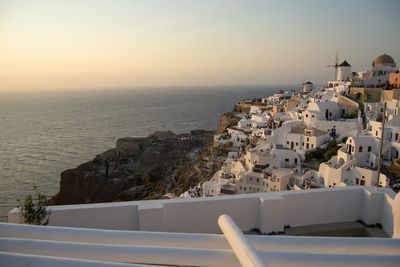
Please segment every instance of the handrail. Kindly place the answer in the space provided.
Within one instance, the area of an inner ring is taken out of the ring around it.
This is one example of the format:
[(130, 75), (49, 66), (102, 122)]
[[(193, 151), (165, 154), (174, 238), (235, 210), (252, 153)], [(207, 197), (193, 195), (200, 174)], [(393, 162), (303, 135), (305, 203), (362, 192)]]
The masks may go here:
[(232, 249), (234, 253), (243, 267), (268, 267), (263, 261), (256, 251), (254, 247), (247, 241), (242, 232), (229, 215), (221, 215), (218, 220), (218, 223), (224, 235)]

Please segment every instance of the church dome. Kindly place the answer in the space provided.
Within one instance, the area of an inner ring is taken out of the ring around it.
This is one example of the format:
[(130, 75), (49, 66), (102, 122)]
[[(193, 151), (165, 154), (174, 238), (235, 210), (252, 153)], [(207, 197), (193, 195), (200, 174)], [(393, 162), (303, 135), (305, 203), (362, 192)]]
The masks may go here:
[(384, 54), (379, 56), (373, 61), (373, 65), (393, 65), (394, 67), (395, 63), (394, 60), (391, 56)]

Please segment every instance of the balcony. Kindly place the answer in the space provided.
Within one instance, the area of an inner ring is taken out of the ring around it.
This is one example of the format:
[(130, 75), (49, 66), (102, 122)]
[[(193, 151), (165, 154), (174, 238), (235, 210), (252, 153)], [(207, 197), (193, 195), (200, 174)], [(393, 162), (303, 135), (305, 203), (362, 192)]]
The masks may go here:
[[(240, 231), (250, 231), (254, 229), (266, 234), (285, 233), (287, 228), (308, 227), (317, 229), (313, 226), (361, 221), (367, 225), (380, 225), (388, 236), (398, 236), (400, 223), (393, 215), (400, 213), (399, 196), (395, 199), (395, 193), (389, 189), (354, 186), (351, 187), (318, 189), (202, 198), (161, 200), (58, 206), (49, 207), (52, 211), (49, 222), (50, 226), (35, 226), (8, 224), (0, 224), (0, 261), (3, 266), (11, 266), (22, 265), (28, 262), (34, 266), (72, 266), (129, 266), (139, 266), (133, 264), (151, 264), (169, 266), (241, 266), (241, 261), (237, 260), (236, 253), (226, 235), (221, 235), (221, 229), (217, 222), (220, 215), (229, 214)], [(400, 239), (384, 238), (348, 238), (265, 236), (240, 236), (242, 246), (252, 245), (265, 265), (272, 266), (397, 266), (400, 261)], [(18, 209), (13, 209), (9, 214), (9, 222), (20, 222)]]

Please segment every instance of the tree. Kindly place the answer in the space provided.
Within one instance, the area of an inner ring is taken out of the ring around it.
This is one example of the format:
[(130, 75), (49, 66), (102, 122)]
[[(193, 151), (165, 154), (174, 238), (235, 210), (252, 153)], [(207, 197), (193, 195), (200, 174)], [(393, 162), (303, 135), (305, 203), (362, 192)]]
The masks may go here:
[(20, 215), (24, 220), (24, 223), (36, 225), (47, 225), (51, 211), (46, 208), (47, 200), (47, 195), (37, 192), (32, 196), (31, 194), (27, 195), (22, 203), (18, 200), (19, 203)]

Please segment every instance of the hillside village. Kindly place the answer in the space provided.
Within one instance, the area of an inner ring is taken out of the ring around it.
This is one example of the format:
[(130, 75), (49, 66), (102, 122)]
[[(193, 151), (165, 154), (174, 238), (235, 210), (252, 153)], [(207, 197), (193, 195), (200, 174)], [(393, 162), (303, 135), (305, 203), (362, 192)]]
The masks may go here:
[(388, 187), (398, 190), (400, 171), (400, 73), (392, 56), (384, 54), (374, 59), (370, 70), (353, 72), (349, 63), (345, 59), (341, 64), (335, 63), (335, 79), (328, 82), (326, 87), (315, 88), (312, 82), (305, 82), (301, 92), (295, 90), (280, 92), (266, 98), (243, 100), (236, 104), (234, 116), (238, 118), (237, 125), (228, 127), (225, 132), (214, 135), (214, 148), (223, 147), (230, 151), (222, 166), (209, 181), (203, 182), (180, 195), (184, 198), (200, 196), (210, 196), (308, 189), (330, 187), (330, 188), (357, 185)]

